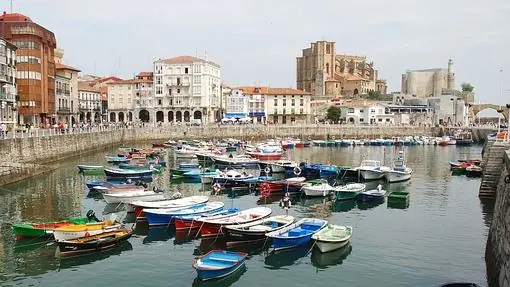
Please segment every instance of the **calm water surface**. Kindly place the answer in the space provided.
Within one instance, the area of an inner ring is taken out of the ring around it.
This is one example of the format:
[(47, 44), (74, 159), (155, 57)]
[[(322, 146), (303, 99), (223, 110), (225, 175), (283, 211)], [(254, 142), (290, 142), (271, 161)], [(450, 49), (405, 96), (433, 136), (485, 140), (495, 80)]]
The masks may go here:
[[(250, 250), (245, 270), (223, 281), (203, 285), (195, 280), (196, 274), (191, 266), (192, 259), (214, 247), (221, 247), (222, 241), (183, 240), (166, 228), (146, 230), (143, 226), (136, 227), (136, 234), (127, 242), (115, 250), (77, 258), (61, 260), (55, 257), (55, 244), (37, 240), (16, 241), (9, 223), (20, 221), (47, 221), (82, 215), (89, 209), (95, 210), (97, 215), (108, 216), (114, 209), (99, 198), (89, 195), (84, 183), (91, 178), (78, 175), (76, 167), (77, 163), (104, 164), (105, 151), (71, 160), (55, 171), (42, 176), (4, 187), (0, 191), (0, 218), (2, 225), (0, 236), (0, 284), (6, 286), (140, 286), (290, 286), (331, 286), (333, 282), (343, 286), (434, 286), (451, 281), (470, 281), (486, 286), (485, 275), (484, 249), (492, 212), (492, 204), (480, 202), (477, 196), (479, 180), (449, 174), (448, 160), (480, 158), (481, 147), (477, 146), (463, 148), (451, 147), (418, 146), (405, 148), (408, 164), (414, 171), (412, 181), (384, 186), (388, 190), (405, 190), (411, 193), (409, 206), (394, 208), (385, 202), (377, 205), (359, 205), (354, 202), (338, 204), (324, 203), (324, 199), (306, 199), (294, 198), (291, 213), (294, 217), (316, 216), (318, 212), (333, 223), (353, 226), (354, 232), (350, 246), (331, 253), (322, 254), (307, 247), (275, 255), (265, 250)], [(357, 166), (362, 158), (385, 160), (389, 163), (395, 152), (394, 148), (374, 147), (326, 148), (313, 147), (288, 152), (293, 160), (319, 162)], [(171, 193), (178, 191), (186, 195), (209, 194), (210, 190), (198, 184), (187, 183), (171, 184), (167, 169), (155, 179), (155, 184)], [(247, 208), (265, 203), (252, 194), (230, 198), (225, 195), (210, 199), (224, 201), (227, 207)], [(277, 214), (282, 212), (276, 197), (265, 202)], [(116, 215), (125, 218), (125, 212), (117, 210)], [(375, 187), (378, 183), (373, 181), (368, 187)], [(169, 162), (175, 162), (170, 155)]]

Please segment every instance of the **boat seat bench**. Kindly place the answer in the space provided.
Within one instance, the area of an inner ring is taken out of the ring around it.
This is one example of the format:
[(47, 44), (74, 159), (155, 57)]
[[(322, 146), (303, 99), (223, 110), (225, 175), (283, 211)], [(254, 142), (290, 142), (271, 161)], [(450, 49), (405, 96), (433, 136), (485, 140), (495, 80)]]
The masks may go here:
[(209, 260), (220, 261), (230, 262), (234, 263), (239, 261), (237, 259), (221, 258), (214, 257), (210, 257)]

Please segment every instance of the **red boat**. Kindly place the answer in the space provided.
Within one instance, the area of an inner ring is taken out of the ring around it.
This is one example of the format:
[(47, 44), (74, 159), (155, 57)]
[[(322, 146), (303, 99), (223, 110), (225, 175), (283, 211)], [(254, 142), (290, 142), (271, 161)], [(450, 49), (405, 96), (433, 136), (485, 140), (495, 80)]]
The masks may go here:
[(282, 153), (277, 152), (271, 153), (253, 152), (248, 152), (247, 154), (254, 158), (261, 160), (280, 160), (282, 156)]
[(272, 209), (265, 207), (256, 207), (254, 208), (248, 209), (240, 212), (236, 214), (230, 215), (220, 216), (212, 218), (206, 218), (199, 220), (203, 224), (200, 228), (200, 237), (210, 237), (223, 235), (223, 226), (243, 224), (266, 218), (272, 213)]
[(294, 178), (289, 178), (284, 180), (274, 181), (263, 181), (259, 183), (258, 190), (262, 196), (267, 196), (271, 194), (282, 193), (287, 190), (300, 189), (302, 184), (307, 179), (303, 177), (296, 177)]
[(166, 146), (162, 143), (153, 143), (152, 146), (154, 148), (163, 148)]
[(305, 143), (299, 142), (300, 143), (296, 143), (295, 146), (297, 148), (304, 148), (305, 147)]
[(176, 232), (183, 231), (188, 231), (198, 229), (202, 224), (202, 222), (196, 220), (190, 219), (174, 218), (174, 223)]

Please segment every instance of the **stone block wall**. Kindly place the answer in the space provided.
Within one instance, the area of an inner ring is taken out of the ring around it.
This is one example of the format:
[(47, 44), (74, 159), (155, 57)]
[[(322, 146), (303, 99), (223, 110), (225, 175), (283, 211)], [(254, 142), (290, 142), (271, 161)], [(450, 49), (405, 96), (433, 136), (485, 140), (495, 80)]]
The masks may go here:
[(505, 163), (497, 187), (497, 193), (493, 217), (487, 241), (486, 250), (487, 281), (489, 286), (500, 287), (506, 287), (510, 286), (510, 172), (510, 151), (506, 151), (504, 155)]

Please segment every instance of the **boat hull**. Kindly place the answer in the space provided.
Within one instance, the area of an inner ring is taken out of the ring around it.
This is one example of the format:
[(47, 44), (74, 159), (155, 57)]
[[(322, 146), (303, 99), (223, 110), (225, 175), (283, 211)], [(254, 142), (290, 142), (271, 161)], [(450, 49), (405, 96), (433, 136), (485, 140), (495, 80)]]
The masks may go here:
[(182, 232), (187, 231), (185, 232), (192, 231), (196, 231), (201, 227), (202, 223), (202, 222), (196, 220), (190, 219), (174, 218), (174, 222), (175, 230), (178, 232)]
[(352, 200), (356, 199), (359, 195), (360, 192), (354, 191), (340, 191), (336, 193), (336, 201), (343, 201)]
[(329, 195), (333, 190), (334, 189), (315, 189), (308, 187), (305, 186), (302, 188), (306, 196), (311, 197), (324, 197)]
[(136, 196), (124, 196), (114, 197), (108, 194), (103, 194), (103, 197), (105, 201), (109, 204), (116, 203), (130, 203), (136, 201), (154, 201), (163, 200), (165, 197), (161, 194), (156, 194)]
[(339, 249), (343, 247), (349, 243), (349, 240), (342, 241), (336, 242), (332, 242), (317, 240), (316, 245), (321, 252), (324, 253), (333, 251)]
[(280, 238), (272, 238), (272, 245), (275, 251), (293, 248), (300, 246), (302, 246), (308, 244), (311, 240), (311, 238), (312, 234), (306, 236), (295, 238), (284, 238), (286, 239)]
[(247, 153), (252, 157), (261, 160), (280, 160), (282, 156), (282, 154), (280, 153)]
[(229, 268), (218, 270), (209, 270), (205, 269), (199, 270), (197, 268), (197, 274), (199, 279), (203, 281), (208, 281), (223, 278), (228, 276), (232, 274), (241, 269), (245, 268), (245, 261), (240, 262), (240, 263)]
[(383, 195), (374, 195), (362, 193), (361, 192), (358, 196), (358, 200), (365, 202), (368, 201), (377, 201), (382, 200), (386, 197)]
[(377, 171), (361, 170), (363, 171), (360, 171), (362, 177), (366, 180), (376, 180), (381, 179), (383, 178), (385, 174), (383, 172)]
[(411, 173), (403, 172), (394, 172), (390, 171), (385, 174), (385, 179), (386, 177), (387, 182), (391, 183), (398, 182), (406, 181), (410, 179), (411, 179)]
[(265, 236), (266, 232), (262, 231), (254, 232), (250, 232), (238, 230), (229, 229), (225, 229), (225, 239), (227, 247), (231, 247), (241, 245), (253, 243), (263, 242), (267, 239), (270, 243), (270, 239)]
[(105, 240), (100, 241), (96, 240), (89, 242), (82, 243), (71, 241), (59, 241), (57, 242), (61, 257), (68, 257), (81, 255), (91, 253), (98, 252), (109, 249), (113, 248), (126, 241), (132, 236), (132, 231), (127, 231), (126, 229), (126, 233), (119, 237), (114, 235), (110, 238)]
[(78, 238), (90, 236), (97, 235), (107, 232), (113, 231), (118, 229), (121, 228), (121, 224), (114, 224), (116, 225), (107, 226), (99, 229), (93, 228), (76, 231), (65, 231), (55, 230), (53, 234), (56, 241), (61, 241), (70, 240)]

